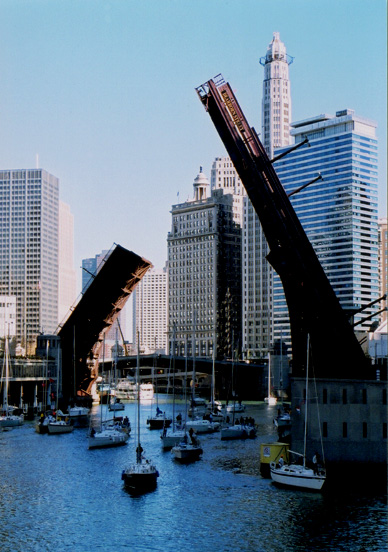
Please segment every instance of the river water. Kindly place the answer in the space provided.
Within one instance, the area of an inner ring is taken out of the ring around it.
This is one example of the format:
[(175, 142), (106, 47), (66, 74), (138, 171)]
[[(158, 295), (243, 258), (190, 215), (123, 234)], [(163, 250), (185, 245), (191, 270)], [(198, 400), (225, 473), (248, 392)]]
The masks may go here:
[[(25, 422), (23, 426), (0, 434), (0, 552), (61, 551), (84, 552), (94, 551), (169, 552), (295, 552), (299, 551), (370, 552), (387, 551), (387, 498), (384, 493), (335, 490), (321, 494), (279, 488), (259, 474), (260, 443), (276, 440), (273, 423), (275, 409), (263, 404), (248, 405), (245, 415), (254, 417), (258, 425), (258, 439), (242, 441), (221, 441), (219, 433), (199, 437), (204, 453), (202, 459), (194, 464), (182, 465), (173, 460), (171, 453), (162, 451), (159, 431), (147, 429), (146, 418), (152, 413), (149, 405), (141, 405), (141, 440), (146, 456), (155, 463), (160, 473), (156, 491), (135, 498), (127, 493), (121, 481), (121, 470), (135, 459), (135, 404), (128, 403), (124, 409), (132, 424), (132, 435), (127, 445), (119, 448), (87, 450), (87, 429), (77, 429), (67, 435), (38, 435), (32, 422)], [(158, 403), (168, 414), (173, 407), (167, 397)], [(93, 418), (100, 414), (100, 407), (93, 407)]]

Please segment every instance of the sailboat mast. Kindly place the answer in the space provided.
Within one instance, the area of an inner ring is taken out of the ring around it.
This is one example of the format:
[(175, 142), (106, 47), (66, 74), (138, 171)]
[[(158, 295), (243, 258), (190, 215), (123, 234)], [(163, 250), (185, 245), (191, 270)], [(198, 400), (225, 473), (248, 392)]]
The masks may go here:
[(5, 341), (5, 384), (3, 396), (3, 409), (5, 405), (5, 411), (7, 417), (8, 415), (8, 390), (9, 368), (9, 328), (8, 326)]
[(196, 311), (194, 311), (193, 314), (193, 340), (192, 344), (193, 352), (193, 361), (192, 382), (192, 405), (194, 408), (195, 390), (196, 371), (195, 362), (196, 358), (195, 357), (195, 340), (196, 320)]
[(306, 371), (306, 389), (305, 410), (305, 414), (304, 437), (304, 446), (303, 465), (305, 468), (306, 460), (307, 438), (307, 431), (308, 409), (308, 403), (309, 399), (308, 394), (308, 389), (309, 367), (309, 362), (310, 336), (308, 333), (307, 338), (307, 348)]
[(137, 460), (137, 463), (141, 463), (140, 442), (140, 379), (139, 375), (140, 367), (139, 369), (140, 364), (140, 360), (139, 337), (139, 332), (137, 332), (137, 368), (136, 372), (137, 388), (137, 452), (136, 456)]

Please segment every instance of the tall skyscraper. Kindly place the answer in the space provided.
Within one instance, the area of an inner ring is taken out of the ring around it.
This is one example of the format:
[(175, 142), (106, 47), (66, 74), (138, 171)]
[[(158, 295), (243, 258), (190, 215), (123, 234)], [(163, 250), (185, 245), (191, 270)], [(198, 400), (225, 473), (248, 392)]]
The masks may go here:
[[(303, 146), (275, 163), (276, 172), (288, 194), (314, 179), (320, 172), (324, 180), (316, 182), (291, 196), (291, 202), (344, 309), (351, 313), (379, 297), (377, 191), (378, 185), (376, 123), (357, 116), (351, 109), (336, 112), (336, 117), (324, 114), (292, 124), (292, 133), (297, 144), (307, 137), (311, 147)], [(281, 331), (289, 337), (288, 312), (280, 279), (274, 275), (274, 301), (275, 337), (279, 337)], [(360, 324), (363, 318), (379, 310), (379, 304), (354, 315), (355, 330), (368, 330), (374, 318)], [(285, 151), (279, 148), (276, 153)], [(332, 339), (340, 339), (339, 335)]]
[[(387, 236), (387, 218), (383, 218), (378, 220), (379, 228), (379, 263), (380, 285), (380, 297), (388, 293), (387, 274), (387, 243), (388, 245)], [(381, 322), (385, 322), (387, 319), (387, 311), (385, 310), (381, 315)], [(385, 308), (386, 310), (387, 304), (386, 298), (380, 305), (381, 309)]]
[(59, 296), (58, 303), (58, 323), (61, 323), (68, 313), (69, 309), (76, 299), (76, 273), (74, 269), (74, 218), (70, 210), (70, 206), (59, 200), (59, 271), (58, 292)]
[(0, 170), (0, 295), (15, 296), (17, 300), (16, 315), (16, 340), (27, 354), (34, 354), (36, 344), (36, 337), (40, 332), (50, 333), (56, 330), (58, 319), (58, 241), (59, 209), (59, 182), (57, 178), (42, 169), (24, 170)]
[(193, 336), (195, 332), (195, 355), (203, 357), (212, 357), (215, 349), (219, 358), (231, 358), (233, 348), (241, 347), (240, 329), (241, 325), (241, 231), (239, 225), (234, 221), (233, 198), (232, 194), (224, 194), (222, 189), (213, 190), (211, 196), (209, 183), (202, 169), (194, 181), (194, 200), (172, 206), (172, 227), (168, 237), (168, 271), (169, 293), (168, 320), (169, 351), (175, 338), (175, 351), (181, 355), (192, 355)]
[(165, 266), (162, 270), (154, 268), (148, 270), (133, 292), (134, 297), (133, 304), (133, 343), (137, 344), (137, 337), (139, 337), (139, 345), (141, 352), (150, 354), (156, 352), (163, 354), (167, 352), (167, 270)]
[[(260, 222), (247, 196), (244, 196), (243, 225), (243, 345), (246, 358), (265, 357), (274, 339), (273, 331), (272, 288), (273, 271), (266, 258), (268, 247)], [(264, 73), (262, 107), (262, 133), (261, 140), (270, 158), (273, 157), (274, 148), (290, 144), (291, 100), (291, 88), (289, 78), (289, 67), (293, 59), (287, 55), (285, 44), (280, 40), (279, 32), (274, 32), (272, 41), (269, 45), (265, 57), (260, 58), (260, 62), (264, 67)]]
[(274, 32), (272, 42), (268, 45), (266, 56), (261, 58), (260, 62), (264, 67), (264, 73), (262, 107), (262, 142), (270, 158), (273, 157), (273, 149), (290, 144), (291, 100), (291, 91), (289, 77), (289, 66), (294, 59), (287, 54), (285, 44), (280, 40), (280, 36), (278, 32)]

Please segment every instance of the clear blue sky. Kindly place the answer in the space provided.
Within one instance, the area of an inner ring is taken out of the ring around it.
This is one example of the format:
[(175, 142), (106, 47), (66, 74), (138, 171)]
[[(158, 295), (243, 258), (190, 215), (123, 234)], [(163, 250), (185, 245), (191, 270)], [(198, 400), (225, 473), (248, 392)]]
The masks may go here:
[(192, 196), (192, 184), (201, 164), (208, 177), (214, 157), (226, 154), (223, 146), (194, 89), (220, 72), (232, 86), (250, 124), (260, 131), (263, 70), (259, 63), (275, 31), (279, 31), (289, 54), (295, 58), (290, 70), (294, 121), (347, 108), (355, 109), (356, 114), (376, 121), (380, 149), (380, 216), (386, 216), (386, 121), (387, 87), (386, 0), (0, 0), (1, 31), (0, 36), (0, 169), (34, 168), (39, 154), (39, 165), (59, 178), (61, 199), (70, 205), (75, 218), (75, 267), (80, 274), (81, 258), (92, 257), (115, 242), (149, 259), (158, 268), (163, 267), (167, 253), (166, 238), (171, 225), (170, 205)]

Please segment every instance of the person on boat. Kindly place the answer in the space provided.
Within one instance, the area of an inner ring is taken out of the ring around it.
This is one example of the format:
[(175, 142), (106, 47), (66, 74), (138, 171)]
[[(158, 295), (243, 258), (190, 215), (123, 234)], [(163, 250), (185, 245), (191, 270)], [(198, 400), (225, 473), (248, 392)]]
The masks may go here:
[(91, 429), (90, 436), (93, 437), (95, 436), (96, 430), (92, 427)]
[(318, 452), (315, 452), (314, 456), (313, 457), (313, 469), (315, 474), (318, 474), (320, 470), (321, 466), (320, 456)]
[(280, 468), (283, 467), (284, 463), (284, 459), (282, 454), (279, 460), (279, 466)]
[(161, 409), (158, 407), (157, 406), (156, 413), (157, 415), (161, 415), (162, 413)]
[(142, 457), (143, 448), (142, 447), (139, 442), (139, 444), (137, 448), (136, 447), (137, 462), (140, 462)]

